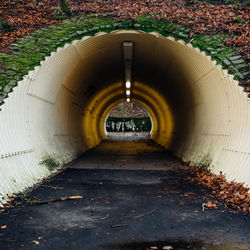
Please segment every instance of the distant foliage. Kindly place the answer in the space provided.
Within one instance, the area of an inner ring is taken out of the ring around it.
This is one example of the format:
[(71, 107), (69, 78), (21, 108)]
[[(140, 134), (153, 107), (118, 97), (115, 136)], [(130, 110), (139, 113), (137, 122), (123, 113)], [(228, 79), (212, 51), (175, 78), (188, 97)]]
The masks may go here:
[(129, 103), (125, 102), (121, 102), (111, 109), (109, 116), (112, 117), (119, 117), (142, 118), (147, 117), (149, 116), (146, 109), (140, 104), (138, 103), (133, 102)]
[(111, 109), (109, 116), (106, 123), (106, 130), (109, 132), (131, 132), (150, 131), (152, 126), (151, 121), (147, 112), (147, 111), (141, 104), (133, 102), (128, 103), (126, 102), (121, 102)]
[(106, 128), (107, 132), (133, 132), (150, 131), (152, 126), (151, 121), (149, 117), (145, 118), (130, 118), (108, 117), (107, 121), (106, 122)]

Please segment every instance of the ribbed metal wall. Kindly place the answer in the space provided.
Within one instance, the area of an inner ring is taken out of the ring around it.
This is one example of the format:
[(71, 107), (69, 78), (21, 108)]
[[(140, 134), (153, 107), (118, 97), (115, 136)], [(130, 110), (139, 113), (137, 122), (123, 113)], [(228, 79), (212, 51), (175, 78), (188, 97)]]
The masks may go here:
[[(250, 186), (250, 102), (247, 96), (230, 75), (201, 51), (182, 41), (175, 41), (172, 37), (166, 38), (156, 33), (147, 33), (136, 31), (115, 31), (109, 34), (99, 33), (94, 37), (86, 37), (60, 48), (26, 76), (18, 84), (5, 100), (0, 113), (0, 200), (3, 204), (9, 195), (20, 192), (40, 181), (65, 164), (76, 158), (80, 153), (98, 144), (104, 138), (103, 123), (112, 104), (123, 100), (123, 81), (107, 82), (88, 101), (84, 91), (93, 74), (97, 74), (94, 67), (101, 68), (108, 61), (115, 66), (116, 61), (122, 61), (121, 42), (133, 40), (135, 47), (139, 52), (135, 56), (135, 64), (143, 63), (144, 55), (149, 54), (145, 61), (151, 59), (155, 69), (160, 68), (163, 75), (171, 75), (161, 79), (169, 79), (167, 83), (163, 80), (148, 84), (140, 79), (134, 83), (132, 98), (146, 106), (154, 123), (154, 128), (152, 136), (157, 142), (170, 150), (179, 157), (196, 165), (208, 165), (214, 173), (223, 172), (229, 180), (236, 180)], [(45, 163), (48, 159), (57, 164), (57, 168), (52, 169)], [(174, 99), (169, 93), (165, 93), (166, 86), (175, 93)], [(178, 98), (184, 101), (174, 103)]]

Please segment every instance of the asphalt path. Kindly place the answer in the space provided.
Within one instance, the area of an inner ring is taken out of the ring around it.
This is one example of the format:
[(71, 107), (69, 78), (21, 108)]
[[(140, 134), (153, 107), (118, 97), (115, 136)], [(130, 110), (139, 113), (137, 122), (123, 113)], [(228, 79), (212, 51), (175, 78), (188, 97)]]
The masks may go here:
[[(207, 188), (194, 184), (189, 183), (186, 178), (189, 174), (180, 161), (150, 140), (131, 141), (115, 141), (109, 140), (84, 155), (68, 168), (51, 179), (44, 182), (27, 196), (13, 202), (13, 207), (0, 214), (0, 249), (87, 249), (91, 250), (100, 249), (106, 250), (113, 249), (235, 249), (250, 249), (250, 216), (226, 208)], [(33, 200), (48, 201), (67, 196), (82, 196), (82, 199), (59, 201), (42, 204), (30, 204)], [(216, 204), (218, 208), (207, 208), (203, 205), (209, 201)]]

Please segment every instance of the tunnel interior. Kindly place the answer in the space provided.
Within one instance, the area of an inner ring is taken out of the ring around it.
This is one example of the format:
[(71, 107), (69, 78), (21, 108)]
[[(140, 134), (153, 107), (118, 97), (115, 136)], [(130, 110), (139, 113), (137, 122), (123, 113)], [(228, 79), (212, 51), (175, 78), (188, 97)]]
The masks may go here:
[[(215, 173), (223, 172), (227, 178), (232, 179), (249, 184), (250, 176), (248, 163), (250, 159), (249, 146), (249, 101), (246, 95), (229, 74), (202, 52), (189, 44), (153, 33), (120, 30), (109, 33), (99, 33), (92, 37), (86, 37), (60, 48), (26, 76), (8, 97), (1, 111), (1, 119), (5, 119), (5, 125), (1, 130), (3, 137), (2, 144), (1, 161), (5, 164), (0, 173), (5, 176), (5, 180), (2, 184), (3, 193), (9, 193), (26, 186), (33, 181), (47, 175), (55, 169), (49, 169), (45, 162), (49, 159), (54, 162), (57, 168), (75, 159), (84, 152), (94, 147), (106, 138), (104, 125), (111, 108), (115, 105), (126, 100), (123, 42), (133, 42), (131, 72), (131, 100), (141, 104), (147, 109), (152, 123), (151, 138), (156, 142), (183, 160), (193, 165), (207, 166)], [(6, 171), (7, 167), (14, 174), (15, 185)], [(13, 125), (18, 121), (18, 126)]]

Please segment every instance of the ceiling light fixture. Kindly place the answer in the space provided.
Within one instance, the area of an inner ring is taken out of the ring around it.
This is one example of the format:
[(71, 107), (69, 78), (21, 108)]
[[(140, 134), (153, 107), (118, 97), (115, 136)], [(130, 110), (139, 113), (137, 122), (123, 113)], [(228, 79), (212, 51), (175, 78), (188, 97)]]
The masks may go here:
[(126, 83), (126, 88), (130, 88), (131, 87), (131, 83), (132, 82), (128, 81)]
[(125, 41), (127, 42), (123, 42), (124, 60), (124, 66), (125, 78), (125, 82), (127, 102), (130, 102), (130, 97), (129, 99), (131, 92), (131, 80), (132, 66), (132, 62), (133, 46), (133, 42), (129, 41)]

